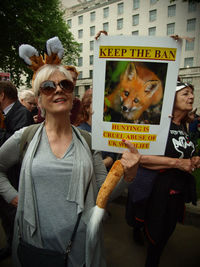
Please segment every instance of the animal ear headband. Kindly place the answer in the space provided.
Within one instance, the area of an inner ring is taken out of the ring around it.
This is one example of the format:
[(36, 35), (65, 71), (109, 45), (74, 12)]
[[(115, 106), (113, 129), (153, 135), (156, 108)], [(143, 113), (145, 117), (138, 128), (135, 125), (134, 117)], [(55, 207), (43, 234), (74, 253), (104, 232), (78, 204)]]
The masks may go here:
[(58, 65), (60, 64), (63, 57), (64, 51), (64, 49), (61, 42), (58, 37), (54, 37), (48, 40), (47, 39), (46, 45), (47, 55), (45, 52), (44, 57), (41, 54), (40, 56), (37, 50), (32, 46), (27, 44), (24, 44), (20, 45), (19, 50), (19, 55), (25, 62), (29, 67), (29, 68), (33, 70), (34, 74), (35, 74), (37, 70), (41, 67), (46, 64), (53, 64)]

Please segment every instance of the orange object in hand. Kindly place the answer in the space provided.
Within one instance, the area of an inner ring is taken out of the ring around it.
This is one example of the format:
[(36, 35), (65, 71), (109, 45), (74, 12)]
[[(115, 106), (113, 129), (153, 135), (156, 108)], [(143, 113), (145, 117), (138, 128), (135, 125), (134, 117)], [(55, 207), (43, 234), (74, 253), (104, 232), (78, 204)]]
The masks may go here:
[(118, 161), (115, 161), (106, 178), (99, 191), (96, 202), (96, 205), (101, 208), (105, 209), (109, 197), (115, 187), (121, 178), (124, 172), (124, 170), (120, 160), (116, 160)]

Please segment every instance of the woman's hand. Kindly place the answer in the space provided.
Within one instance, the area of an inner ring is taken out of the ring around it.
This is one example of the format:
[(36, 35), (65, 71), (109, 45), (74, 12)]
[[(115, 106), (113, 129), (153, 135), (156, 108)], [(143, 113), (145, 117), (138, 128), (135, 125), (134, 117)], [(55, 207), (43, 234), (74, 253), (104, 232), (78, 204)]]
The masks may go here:
[(12, 198), (11, 204), (16, 207), (18, 206), (18, 196), (16, 196), (13, 200)]
[(102, 30), (103, 31), (99, 31), (95, 37), (96, 40), (98, 40), (98, 39), (102, 33), (106, 35), (108, 35), (108, 33), (106, 31)]
[(193, 163), (191, 159), (177, 159), (177, 161), (175, 165), (175, 168), (177, 168), (183, 171), (185, 171), (191, 173), (192, 173), (193, 170), (194, 172), (194, 168), (195, 168)]
[(131, 142), (126, 140), (122, 140), (127, 146), (129, 149), (129, 151), (125, 151), (122, 155), (121, 162), (123, 166), (124, 170), (124, 179), (128, 182), (130, 182), (135, 178), (140, 160), (141, 156), (137, 149), (135, 147)]
[(191, 158), (191, 161), (193, 166), (193, 170), (191, 171), (193, 171), (198, 168), (200, 168), (200, 157), (199, 156), (195, 156)]
[(192, 42), (194, 39), (195, 38), (191, 38), (186, 36), (172, 35), (170, 37), (176, 41), (182, 41), (184, 39), (188, 41), (188, 42)]
[(34, 115), (36, 116), (33, 116), (33, 119), (35, 123), (38, 123), (38, 115)]

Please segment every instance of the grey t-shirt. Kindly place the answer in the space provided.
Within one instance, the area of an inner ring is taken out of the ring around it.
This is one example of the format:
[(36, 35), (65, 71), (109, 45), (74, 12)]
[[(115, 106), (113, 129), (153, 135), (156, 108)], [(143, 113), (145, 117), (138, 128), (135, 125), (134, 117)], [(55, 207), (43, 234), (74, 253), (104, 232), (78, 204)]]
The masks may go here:
[[(74, 202), (70, 202), (66, 200), (67, 194), (67, 189), (71, 180), (71, 177), (74, 158), (74, 145), (73, 140), (62, 158), (58, 158), (52, 153), (46, 133), (45, 128), (43, 128), (42, 136), (37, 151), (33, 160), (32, 169), (32, 175), (35, 189), (41, 234), (44, 245), (45, 248), (63, 252), (65, 251), (77, 218), (77, 204)], [(86, 226), (81, 220), (80, 222), (69, 258), (69, 266), (83, 266), (85, 261), (85, 246)], [(73, 137), (74, 139), (74, 132)]]

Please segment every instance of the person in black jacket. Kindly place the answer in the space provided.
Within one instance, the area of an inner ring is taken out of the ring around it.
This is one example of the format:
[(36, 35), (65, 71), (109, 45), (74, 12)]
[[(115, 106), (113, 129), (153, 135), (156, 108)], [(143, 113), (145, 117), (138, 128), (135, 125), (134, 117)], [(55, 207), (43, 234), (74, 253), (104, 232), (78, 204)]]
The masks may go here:
[[(16, 131), (23, 127), (28, 126), (34, 123), (32, 115), (30, 111), (19, 102), (17, 89), (13, 83), (9, 81), (0, 81), (0, 110), (3, 114), (5, 118), (4, 119), (4, 127), (0, 128), (0, 148), (4, 142)], [(3, 228), (6, 234), (7, 242), (7, 246), (0, 250), (0, 260), (4, 259), (11, 254), (11, 244), (13, 235), (13, 231), (14, 221), (16, 210), (15, 203), (9, 204), (0, 196), (0, 216)], [(18, 186), (20, 168), (19, 164), (9, 169), (8, 174), (9, 180), (12, 181), (12, 184), (17, 190)]]
[(177, 81), (176, 91), (172, 117), (164, 156), (154, 155), (141, 155), (140, 164), (136, 177), (133, 182), (129, 187), (128, 199), (126, 209), (126, 215), (127, 223), (133, 227), (135, 240), (141, 243), (142, 239), (138, 232), (143, 226), (148, 242), (147, 254), (146, 258), (145, 267), (158, 267), (162, 253), (175, 229), (178, 221), (183, 223), (185, 207), (185, 203), (192, 202), (195, 206), (197, 201), (195, 179), (192, 173), (195, 169), (200, 168), (200, 157), (194, 155), (195, 150), (195, 146), (186, 130), (185, 124), (188, 118), (188, 114), (192, 111), (194, 99), (193, 86), (189, 84)]

